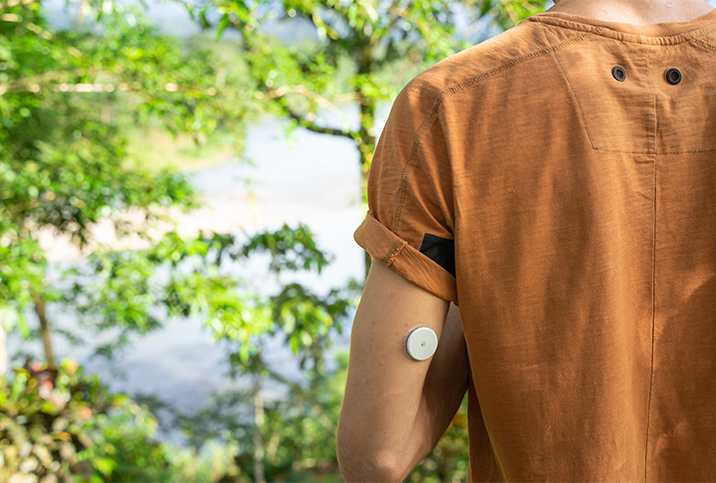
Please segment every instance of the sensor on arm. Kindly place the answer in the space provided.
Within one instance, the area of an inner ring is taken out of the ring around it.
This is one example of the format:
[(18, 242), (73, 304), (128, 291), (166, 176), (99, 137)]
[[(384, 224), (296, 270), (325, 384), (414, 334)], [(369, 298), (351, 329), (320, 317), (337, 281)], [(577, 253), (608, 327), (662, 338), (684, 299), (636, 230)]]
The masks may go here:
[(431, 329), (427, 327), (418, 327), (411, 332), (408, 337), (406, 346), (409, 356), (417, 361), (423, 361), (433, 356), (436, 351), (438, 343), (438, 339), (436, 333)]

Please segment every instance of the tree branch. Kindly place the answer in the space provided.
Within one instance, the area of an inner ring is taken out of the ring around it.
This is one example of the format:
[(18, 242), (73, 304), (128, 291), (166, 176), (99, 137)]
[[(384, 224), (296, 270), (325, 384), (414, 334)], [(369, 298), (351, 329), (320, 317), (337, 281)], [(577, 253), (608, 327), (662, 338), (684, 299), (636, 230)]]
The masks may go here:
[[(257, 88), (256, 95), (260, 98), (267, 97), (275, 100), (276, 102), (286, 115), (297, 122), (300, 126), (310, 131), (317, 133), (345, 137), (354, 141), (360, 138), (359, 133), (353, 131), (323, 127), (308, 119), (291, 109), (283, 98), (287, 93), (291, 92), (301, 94), (314, 100), (323, 107), (334, 113), (337, 117), (345, 119), (345, 117), (337, 106), (324, 97), (313, 92), (302, 85), (294, 86), (284, 86), (278, 89), (268, 87), (268, 93), (261, 92), (261, 88), (265, 86), (260, 81), (254, 77)], [(253, 71), (254, 65), (251, 58), (252, 50), (249, 38), (244, 31), (243, 36), (242, 49), (245, 54), (245, 61), (248, 65), (250, 71)]]
[(335, 104), (332, 103), (327, 99), (311, 91), (303, 86), (285, 86), (278, 89), (269, 88), (267, 97), (275, 99), (286, 115), (298, 122), (300, 126), (313, 132), (345, 137), (354, 140), (358, 133), (352, 131), (348, 131), (320, 126), (290, 108), (283, 98), (288, 92), (292, 92), (302, 94), (315, 100), (322, 106), (333, 112), (336, 116), (345, 117)]
[(314, 100), (324, 108), (330, 111), (339, 118), (345, 120), (345, 116), (336, 105), (326, 98), (314, 92), (302, 85), (297, 85), (295, 86), (284, 86), (277, 89), (269, 88), (269, 97), (274, 98), (279, 98), (290, 92), (303, 95)]
[(285, 102), (279, 103), (288, 116), (297, 121), (300, 126), (310, 131), (322, 134), (326, 134), (345, 137), (354, 140), (356, 134), (351, 131), (347, 131), (319, 126), (296, 113), (287, 106), (286, 107)]

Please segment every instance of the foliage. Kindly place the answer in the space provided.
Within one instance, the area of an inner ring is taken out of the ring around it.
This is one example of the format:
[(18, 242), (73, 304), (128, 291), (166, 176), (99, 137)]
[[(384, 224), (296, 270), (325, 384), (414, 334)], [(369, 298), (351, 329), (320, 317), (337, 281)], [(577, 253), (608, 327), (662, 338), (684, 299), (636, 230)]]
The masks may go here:
[(338, 468), (335, 450), (335, 433), (342, 401), (347, 368), (347, 354), (339, 353), (336, 357), (336, 367), (328, 371), (308, 371), (305, 380), (299, 382), (286, 379), (274, 373), (269, 376), (275, 384), (279, 384), (285, 392), (282, 398), (265, 402), (264, 410), (265, 422), (258, 428), (254, 416), (254, 401), (252, 395), (244, 391), (231, 391), (215, 396), (211, 405), (190, 415), (175, 411), (171, 425), (181, 427), (189, 445), (195, 445), (207, 440), (214, 440), (230, 446), (234, 445), (240, 450), (234, 459), (244, 478), (236, 481), (255, 481), (256, 474), (253, 457), (256, 450), (255, 433), (259, 431), (264, 458), (264, 471), (267, 481), (313, 482), (318, 481), (342, 481)]
[(47, 278), (45, 255), (37, 243), (42, 233), (62, 234), (82, 250), (94, 248), (93, 233), (98, 222), (110, 223), (118, 240), (131, 235), (146, 239), (149, 229), (168, 218), (167, 208), (188, 210), (198, 206), (199, 200), (183, 176), (170, 169), (154, 172), (145, 168), (142, 155), (133, 150), (126, 137), (130, 125), (160, 119), (165, 127), (175, 133), (188, 132), (198, 139), (222, 128), (235, 130), (239, 140), (243, 118), (253, 109), (246, 90), (225, 88), (227, 79), (233, 82), (238, 78), (234, 70), (205, 51), (181, 51), (176, 42), (145, 23), (138, 10), (106, 3), (94, 15), (94, 24), (63, 31), (49, 27), (40, 1), (11, 1), (0, 6), (0, 192), (0, 309), (15, 316), (4, 321), (17, 321), (25, 337), (31, 334), (22, 316), (24, 307), (34, 305), (39, 315), (47, 301), (57, 300), (59, 295)]
[[(112, 456), (117, 449), (112, 443), (130, 444), (139, 443), (143, 450), (152, 450), (156, 444), (146, 441), (110, 440), (100, 445), (101, 429), (108, 420), (108, 414), (112, 408), (128, 412), (123, 418), (137, 412), (137, 408), (131, 407), (126, 396), (111, 395), (95, 376), (85, 376), (76, 362), (67, 359), (55, 370), (37, 362), (27, 363), (24, 368), (16, 368), (14, 381), (0, 379), (0, 397), (2, 404), (0, 441), (3, 446), (3, 460), (1, 480), (6, 481), (37, 481), (37, 479), (23, 479), (18, 475), (34, 475), (47, 481), (77, 481), (82, 480), (102, 481), (102, 475), (110, 475), (118, 464)], [(88, 453), (94, 455), (92, 459), (87, 458)]]
[(547, 0), (474, 0), (466, 2), (472, 8), (476, 8), (480, 10), (480, 16), (490, 15), (493, 19), (493, 22), (503, 30), (510, 28), (531, 15), (544, 11)]
[(41, 363), (28, 361), (24, 367), (14, 369), (14, 380), (0, 378), (0, 480), (11, 483), (44, 482), (96, 483), (150, 481), (154, 482), (197, 481), (215, 482), (226, 476), (238, 475), (238, 470), (232, 462), (236, 449), (231, 446), (220, 448), (216, 444), (200, 445), (200, 452), (178, 448), (169, 443), (154, 440), (158, 420), (144, 407), (140, 406), (124, 395), (111, 393), (96, 376), (86, 375), (82, 367), (74, 360), (67, 358), (54, 370)]
[(98, 469), (79, 459), (78, 453), (94, 444), (88, 430), (92, 428), (93, 419), (108, 412), (111, 407), (119, 401), (111, 397), (95, 378), (84, 376), (75, 363), (67, 359), (56, 371), (37, 363), (28, 364), (23, 368), (16, 368), (14, 381), (0, 379), (0, 443), (3, 447), (0, 454), (3, 459), (0, 469), (0, 481), (21, 481), (16, 475), (33, 474), (39, 477), (51, 475), (62, 481), (72, 481), (69, 476), (73, 474), (88, 478), (100, 474)]
[[(41, 286), (46, 266), (45, 260), (36, 240), (19, 237), (19, 227), (9, 220), (0, 218), (0, 260), (4, 261), (0, 265), (0, 301), (13, 301), (18, 306), (27, 306), (31, 301), (30, 288)], [(8, 317), (3, 318), (3, 306), (0, 302), (0, 322), (12, 327), (17, 325), (25, 338), (29, 337), (30, 329), (26, 322), (22, 312), (11, 311), (7, 310), (8, 314), (13, 316), (17, 323)], [(7, 239), (16, 239), (16, 243), (7, 243)]]
[[(65, 458), (70, 446), (53, 447), (35, 456), (20, 439), (12, 464), (13, 478), (72, 475), (88, 481), (177, 480), (176, 471), (184, 463), (181, 479), (197, 474), (196, 455), (169, 450), (149, 439), (155, 423), (150, 414), (133, 404), (113, 413), (94, 405), (91, 393), (81, 400), (83, 380), (75, 368), (54, 366), (50, 341), (53, 314), (60, 310), (74, 315), (95, 332), (119, 329), (118, 339), (98, 348), (98, 354), (110, 357), (130, 344), (132, 333), (141, 335), (160, 327), (164, 318), (203, 317), (218, 339), (231, 343), (233, 369), (258, 373), (264, 372), (261, 346), (268, 337), (282, 336), (305, 364), (320, 368), (331, 331), (341, 329), (336, 322), (351, 306), (341, 289), (319, 295), (296, 283), (279, 283), (276, 295), (258, 295), (233, 272), (238, 263), (263, 253), (276, 277), (299, 270), (321, 271), (329, 259), (317, 248), (307, 227), (284, 227), (275, 232), (259, 234), (244, 241), (236, 235), (209, 234), (189, 237), (175, 231), (170, 216), (178, 210), (191, 210), (201, 202), (183, 177), (174, 170), (151, 171), (127, 140), (128, 125), (159, 119), (173, 133), (210, 134), (220, 127), (240, 126), (249, 109), (251, 90), (239, 87), (229, 65), (221, 65), (205, 51), (180, 51), (173, 42), (146, 25), (137, 11), (104, 2), (92, 28), (52, 32), (44, 17), (40, 2), (11, 2), (3, 5), (0, 20), (0, 185), (0, 306), (14, 318), (25, 337), (42, 335), (49, 366), (40, 370), (62, 375), (50, 379), (50, 396), (31, 390), (34, 379), (28, 369), (16, 377), (10, 388), (29, 388), (16, 410), (20, 411), (29, 401), (48, 397), (76, 399), (90, 409), (79, 409), (86, 417), (72, 442), (75, 456)], [(64, 236), (89, 255), (72, 269), (49, 279), (47, 262), (38, 242), (40, 233), (47, 231)], [(13, 438), (43, 436), (42, 441), (53, 445), (33, 421), (13, 417)], [(112, 226), (118, 243), (108, 246), (98, 245), (93, 232), (100, 222)], [(238, 451), (228, 446), (209, 455), (214, 462), (221, 461), (228, 475), (235, 471), (230, 453)], [(31, 331), (22, 316), (27, 305), (33, 305), (42, 327)], [(37, 413), (49, 433), (57, 423), (41, 410)], [(145, 248), (129, 250), (122, 245), (131, 239)], [(87, 383), (100, 394), (106, 394), (96, 379)], [(73, 343), (85, 342), (76, 334), (64, 333)]]
[[(268, 339), (278, 337), (298, 355), (301, 365), (312, 368), (307, 377), (316, 379), (313, 394), (326, 391), (318, 386), (325, 376), (325, 352), (330, 347), (333, 331), (340, 333), (342, 320), (348, 313), (358, 292), (356, 287), (330, 291), (325, 295), (317, 294), (296, 283), (279, 284), (275, 295), (253, 293), (241, 279), (231, 272), (235, 264), (259, 253), (269, 255), (271, 268), (277, 276), (306, 268), (320, 272), (330, 261), (318, 248), (308, 227), (302, 226), (294, 229), (284, 226), (277, 231), (257, 234), (242, 241), (235, 235), (215, 235), (190, 239), (182, 238), (173, 233), (165, 234), (159, 242), (146, 249), (129, 251), (95, 252), (80, 266), (69, 271), (59, 298), (68, 310), (74, 310), (88, 328), (98, 331), (121, 328), (118, 340), (99, 348), (101, 354), (110, 357), (127, 345), (131, 333), (141, 334), (160, 326), (158, 308), (162, 308), (166, 315), (181, 317), (201, 316), (214, 332), (217, 340), (227, 341), (233, 376), (249, 373), (279, 380), (264, 359), (263, 346)], [(104, 438), (110, 445), (101, 450), (89, 449), (83, 453), (88, 461), (105, 469), (111, 467), (113, 481), (169, 481), (178, 470), (169, 468), (173, 464), (164, 448), (146, 447), (145, 430), (131, 432), (127, 413), (111, 419), (112, 426), (104, 429)], [(255, 450), (255, 444), (247, 446), (241, 441), (229, 440), (219, 448), (226, 471), (252, 472), (251, 468), (241, 464), (242, 455)], [(266, 411), (266, 431), (281, 432), (284, 425), (276, 422), (279, 413), (296, 414), (293, 425), (301, 425), (295, 396)], [(335, 458), (334, 436), (322, 435), (323, 445), (314, 449)], [(184, 474), (196, 466), (196, 456), (184, 455)], [(341, 398), (339, 390), (334, 386), (331, 403), (337, 414)], [(242, 393), (238, 398), (251, 403), (257, 392)], [(314, 411), (321, 411), (324, 404), (319, 397), (311, 405)], [(280, 451), (285, 464), (294, 448)], [(120, 442), (127, 445), (127, 451), (119, 452)], [(197, 447), (212, 440), (193, 441)], [(148, 457), (155, 462), (143, 470)], [(295, 389), (301, 384), (282, 381)], [(245, 435), (250, 436), (256, 431), (248, 428)], [(273, 460), (274, 456), (267, 446), (266, 452)], [(112, 454), (115, 460), (103, 463)], [(311, 401), (304, 397), (303, 407)]]
[(323, 353), (330, 343), (330, 333), (341, 331), (340, 319), (348, 313), (357, 289), (335, 289), (324, 295), (317, 294), (297, 283), (279, 284), (276, 294), (259, 293), (234, 273), (238, 264), (259, 253), (269, 254), (268, 264), (276, 275), (301, 270), (321, 271), (330, 261), (316, 245), (310, 230), (302, 224), (294, 228), (285, 225), (278, 230), (259, 233), (254, 236), (225, 234), (200, 235), (194, 238), (183, 238), (174, 233), (167, 233), (149, 248), (137, 250), (94, 252), (87, 258), (87, 262), (68, 271), (61, 299), (66, 312), (75, 312), (85, 326), (94, 330), (121, 329), (117, 339), (99, 348), (98, 353), (111, 358), (129, 343), (131, 334), (143, 334), (161, 326), (160, 318), (200, 316), (214, 333), (217, 341), (226, 340), (235, 351), (231, 357), (236, 369), (252, 372), (261, 370), (262, 364), (258, 349), (261, 339), (282, 334), (284, 340), (304, 362), (311, 361), (314, 365), (323, 363)]

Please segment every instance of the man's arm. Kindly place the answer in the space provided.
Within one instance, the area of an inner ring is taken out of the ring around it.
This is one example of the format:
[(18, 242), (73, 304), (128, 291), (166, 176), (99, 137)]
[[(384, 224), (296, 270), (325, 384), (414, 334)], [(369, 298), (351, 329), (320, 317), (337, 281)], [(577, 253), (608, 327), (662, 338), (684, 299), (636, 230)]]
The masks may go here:
[[(338, 459), (345, 481), (402, 481), (420, 460), (434, 448), (460, 405), (468, 384), (467, 356), (459, 313), (453, 304), (448, 317), (449, 303), (409, 282), (379, 261), (374, 260), (355, 319), (352, 331), (350, 357), (345, 397), (338, 427)], [(428, 326), (438, 334), (439, 346), (432, 359), (419, 362), (410, 358), (405, 349), (406, 337), (417, 326)]]

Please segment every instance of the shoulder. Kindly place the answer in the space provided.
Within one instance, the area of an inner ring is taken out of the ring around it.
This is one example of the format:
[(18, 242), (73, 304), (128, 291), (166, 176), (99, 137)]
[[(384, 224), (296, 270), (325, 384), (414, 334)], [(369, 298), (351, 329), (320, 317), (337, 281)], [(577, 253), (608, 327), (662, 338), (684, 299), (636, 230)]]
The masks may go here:
[(498, 73), (506, 72), (528, 61), (542, 57), (551, 52), (556, 46), (577, 36), (580, 32), (572, 31), (554, 32), (550, 26), (533, 18), (529, 18), (524, 21), (494, 37), (442, 60), (412, 79), (404, 88), (396, 99), (396, 105), (409, 109), (413, 112), (431, 113), (443, 97), (470, 85), (483, 81), (488, 81)]

